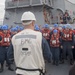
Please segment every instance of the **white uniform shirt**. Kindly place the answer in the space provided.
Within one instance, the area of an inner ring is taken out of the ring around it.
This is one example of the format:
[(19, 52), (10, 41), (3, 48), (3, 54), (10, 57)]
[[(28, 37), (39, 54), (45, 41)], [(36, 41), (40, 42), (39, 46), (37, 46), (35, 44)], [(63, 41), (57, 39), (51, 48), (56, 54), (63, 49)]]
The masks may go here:
[[(43, 55), (43, 54), (42, 50), (43, 52), (42, 47), (42, 34), (39, 32), (34, 31), (30, 29), (25, 29), (27, 30), (24, 30), (17, 34), (13, 36), (12, 41), (12, 42), (14, 49), (14, 57), (16, 65), (16, 67), (18, 67), (28, 69), (45, 69), (45, 65)], [(39, 75), (39, 71), (33, 72), (35, 71), (32, 72), (18, 69), (16, 70), (16, 74), (29, 75)]]

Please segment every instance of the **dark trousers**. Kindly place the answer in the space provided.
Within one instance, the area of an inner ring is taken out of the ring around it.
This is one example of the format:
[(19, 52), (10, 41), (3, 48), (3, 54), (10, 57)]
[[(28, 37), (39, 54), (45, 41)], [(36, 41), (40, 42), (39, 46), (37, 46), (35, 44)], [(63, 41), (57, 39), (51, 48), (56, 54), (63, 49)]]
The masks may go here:
[(63, 51), (62, 53), (63, 49), (60, 48), (60, 54), (59, 58), (61, 62), (63, 58)]
[(62, 50), (63, 54), (63, 59), (66, 59), (66, 54), (68, 54), (70, 60), (73, 60), (73, 54), (72, 45), (68, 42), (67, 42), (63, 44), (63, 52)]
[(4, 63), (5, 59), (5, 51), (3, 47), (1, 45), (0, 48), (0, 63)]
[(47, 42), (50, 48), (50, 40), (47, 40)]
[(8, 55), (8, 51), (9, 47), (3, 47), (5, 52), (5, 59), (7, 64), (10, 65), (9, 60), (7, 56), (8, 56), (7, 53)]
[(60, 49), (55, 47), (56, 48), (51, 47), (51, 51), (53, 56), (53, 61), (59, 62), (59, 61)]
[(75, 61), (75, 47), (73, 50), (73, 58)]

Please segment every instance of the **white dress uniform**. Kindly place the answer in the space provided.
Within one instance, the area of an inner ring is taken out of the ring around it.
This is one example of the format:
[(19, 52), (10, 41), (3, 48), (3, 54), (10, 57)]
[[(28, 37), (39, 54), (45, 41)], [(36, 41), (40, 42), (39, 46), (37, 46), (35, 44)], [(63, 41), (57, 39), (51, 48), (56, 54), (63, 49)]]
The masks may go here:
[(39, 32), (34, 31), (30, 29), (25, 29), (27, 30), (24, 30), (13, 36), (12, 41), (12, 42), (14, 49), (14, 57), (17, 69), (16, 70), (16, 74), (29, 75), (43, 75), (41, 74), (40, 73), (39, 71), (31, 71), (29, 70), (34, 70), (39, 69), (43, 70), (44, 73), (45, 69), (45, 65), (43, 56), (42, 43), (42, 34)]

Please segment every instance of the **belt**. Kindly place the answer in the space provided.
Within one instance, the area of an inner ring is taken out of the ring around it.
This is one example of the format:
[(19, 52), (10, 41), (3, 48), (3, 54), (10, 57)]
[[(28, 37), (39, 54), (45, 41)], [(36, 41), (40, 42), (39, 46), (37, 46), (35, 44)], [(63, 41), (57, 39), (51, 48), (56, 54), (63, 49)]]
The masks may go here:
[(40, 75), (45, 75), (45, 72), (44, 74), (43, 69), (28, 69), (17, 67), (15, 68), (18, 69), (28, 71), (39, 71), (40, 73)]

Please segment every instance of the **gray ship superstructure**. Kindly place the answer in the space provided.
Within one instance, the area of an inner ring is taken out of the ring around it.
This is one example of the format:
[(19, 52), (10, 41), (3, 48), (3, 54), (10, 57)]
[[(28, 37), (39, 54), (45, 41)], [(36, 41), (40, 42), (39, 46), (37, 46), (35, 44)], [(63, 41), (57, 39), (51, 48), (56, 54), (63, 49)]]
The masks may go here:
[(5, 11), (4, 24), (8, 24), (9, 26), (20, 25), (21, 25), (21, 18), (22, 14), (26, 11), (30, 11), (34, 13), (37, 19), (37, 20), (36, 24), (40, 25), (44, 25), (46, 23), (51, 24), (56, 23), (60, 23), (60, 17), (62, 17), (64, 12), (66, 11), (64, 10), (68, 10), (69, 13), (72, 18), (75, 18), (75, 11), (74, 6), (75, 8), (75, 4), (71, 3), (67, 0), (6, 0), (5, 5)]

